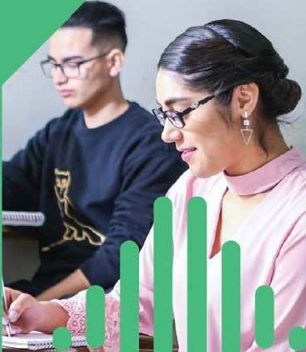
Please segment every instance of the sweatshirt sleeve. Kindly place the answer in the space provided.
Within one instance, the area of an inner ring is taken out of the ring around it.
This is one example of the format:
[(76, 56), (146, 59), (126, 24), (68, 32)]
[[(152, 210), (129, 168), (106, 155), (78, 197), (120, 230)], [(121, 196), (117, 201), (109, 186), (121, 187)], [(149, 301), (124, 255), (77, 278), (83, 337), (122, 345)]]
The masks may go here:
[(32, 211), (38, 209), (38, 203), (41, 184), (41, 179), (42, 167), (45, 153), (48, 145), (51, 122), (49, 122), (45, 128), (36, 133), (36, 135), (30, 139), (25, 148), (14, 155), (10, 161), (3, 162), (3, 209), (8, 210)]
[(185, 164), (180, 160), (179, 155), (172, 147), (161, 142), (159, 133), (155, 133), (147, 134), (126, 158), (122, 170), (122, 180), (121, 191), (115, 202), (115, 208), (109, 225), (105, 242), (95, 253), (92, 257), (83, 264), (80, 268), (83, 272), (91, 284), (98, 284), (105, 288), (110, 288), (115, 284), (119, 277), (119, 250), (122, 243), (127, 240), (132, 240), (137, 243), (141, 248), (152, 224), (153, 203), (156, 198), (165, 194), (168, 189), (186, 168)]

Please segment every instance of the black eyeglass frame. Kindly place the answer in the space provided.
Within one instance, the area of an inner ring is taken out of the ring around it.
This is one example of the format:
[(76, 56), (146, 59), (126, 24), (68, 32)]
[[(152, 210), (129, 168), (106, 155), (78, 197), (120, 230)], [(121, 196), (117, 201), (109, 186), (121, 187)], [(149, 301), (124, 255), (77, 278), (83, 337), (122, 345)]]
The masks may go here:
[[(107, 52), (99, 55), (86, 59), (75, 62), (65, 62), (60, 64), (56, 63), (53, 63), (52, 60), (48, 59), (41, 61), (40, 64), (43, 74), (48, 78), (52, 78), (52, 74), (48, 75), (46, 70), (44, 70), (44, 65), (48, 63), (53, 65), (53, 68), (60, 68), (61, 71), (63, 75), (67, 78), (80, 78), (81, 74), (80, 70), (80, 66), (88, 62), (90, 62), (97, 59), (102, 58), (109, 54), (110, 51)], [(75, 76), (67, 75), (65, 72), (65, 65), (69, 65), (71, 69), (72, 68), (76, 68), (79, 75)], [(75, 65), (74, 66), (74, 67), (71, 66)]]
[(185, 126), (185, 122), (183, 118), (184, 116), (197, 109), (198, 107), (207, 103), (212, 99), (215, 98), (215, 95), (210, 95), (200, 100), (196, 103), (192, 104), (191, 106), (180, 112), (173, 109), (170, 109), (166, 111), (163, 111), (161, 107), (152, 110), (152, 111), (155, 116), (160, 122), (164, 126), (167, 118), (173, 126), (177, 128), (182, 128)]

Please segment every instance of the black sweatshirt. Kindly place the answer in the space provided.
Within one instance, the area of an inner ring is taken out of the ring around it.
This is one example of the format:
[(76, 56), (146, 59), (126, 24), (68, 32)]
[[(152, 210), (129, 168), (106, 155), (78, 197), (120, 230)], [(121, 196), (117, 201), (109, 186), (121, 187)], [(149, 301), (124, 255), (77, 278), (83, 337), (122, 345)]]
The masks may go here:
[(18, 152), (10, 161), (3, 164), (3, 209), (7, 210), (42, 211), (46, 217), (46, 222), (40, 230), (39, 243), (41, 264), (31, 283), (38, 288), (38, 293), (53, 285), (78, 268), (82, 271), (91, 284), (98, 284), (107, 289), (111, 288), (119, 278), (119, 245), (126, 240), (133, 240), (141, 247), (152, 224), (152, 207), (154, 199), (164, 194), (186, 168), (173, 146), (161, 142), (161, 127), (148, 112), (135, 103), (130, 103), (129, 110), (106, 125), (91, 130), (86, 127), (82, 110), (75, 109), (67, 111), (61, 118), (53, 119), (29, 141), (25, 149)]

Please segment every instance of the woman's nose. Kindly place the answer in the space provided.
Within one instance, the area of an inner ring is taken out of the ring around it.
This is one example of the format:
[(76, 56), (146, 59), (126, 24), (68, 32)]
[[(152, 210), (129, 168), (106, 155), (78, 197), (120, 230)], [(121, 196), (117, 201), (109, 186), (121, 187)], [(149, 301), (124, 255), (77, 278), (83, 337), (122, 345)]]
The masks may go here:
[(164, 142), (167, 143), (172, 143), (177, 141), (181, 139), (182, 137), (182, 131), (179, 129), (173, 126), (169, 121), (170, 120), (166, 120), (161, 137)]

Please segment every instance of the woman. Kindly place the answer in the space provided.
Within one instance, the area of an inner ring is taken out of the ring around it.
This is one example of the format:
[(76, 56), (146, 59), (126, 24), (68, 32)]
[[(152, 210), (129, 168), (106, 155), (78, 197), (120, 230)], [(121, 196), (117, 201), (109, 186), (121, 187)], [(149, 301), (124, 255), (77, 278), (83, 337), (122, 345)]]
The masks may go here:
[[(174, 291), (181, 293), (175, 297), (173, 306), (180, 351), (187, 351), (186, 322), (186, 205), (191, 196), (201, 196), (208, 202), (208, 280), (208, 351), (217, 352), (221, 350), (220, 333), (220, 272), (221, 268), (220, 249), (223, 243), (229, 240), (236, 240), (241, 248), (242, 311), (241, 320), (241, 350), (249, 352), (261, 351), (254, 341), (254, 312), (253, 301), (256, 288), (262, 285), (271, 285), (275, 295), (275, 344), (269, 351), (289, 351), (288, 336), (293, 326), (306, 326), (306, 288), (305, 267), (306, 241), (306, 161), (295, 149), (287, 146), (281, 134), (278, 124), (278, 117), (293, 110), (301, 97), (301, 90), (297, 82), (287, 79), (288, 68), (268, 40), (254, 28), (242, 22), (230, 20), (221, 20), (208, 23), (203, 26), (190, 28), (178, 37), (166, 48), (159, 61), (157, 79), (157, 98), (161, 106), (153, 112), (164, 125), (162, 139), (167, 143), (175, 143), (190, 168), (169, 191), (168, 196), (173, 201), (174, 215)], [(76, 334), (84, 332), (84, 301), (84, 291), (69, 300), (37, 303), (32, 297), (8, 289), (7, 296), (10, 302), (10, 319), (16, 329), (23, 330), (39, 329), (50, 332), (59, 325), (66, 324)], [(153, 289), (152, 234), (149, 234), (140, 256), (140, 330), (145, 333), (152, 334), (152, 295)], [(119, 290), (117, 285), (107, 299), (107, 349), (114, 351), (118, 348), (118, 332)]]

